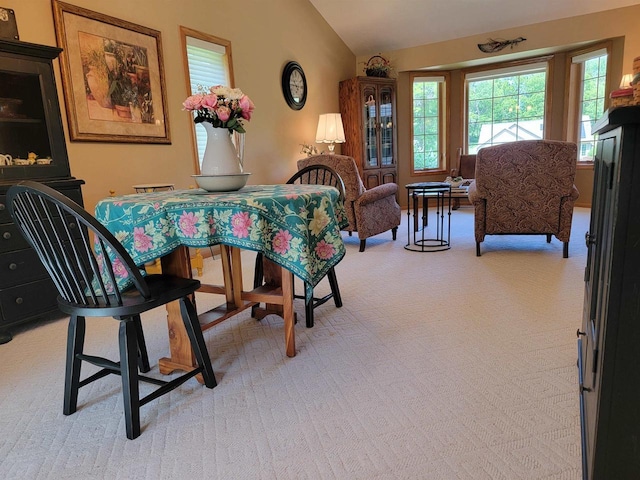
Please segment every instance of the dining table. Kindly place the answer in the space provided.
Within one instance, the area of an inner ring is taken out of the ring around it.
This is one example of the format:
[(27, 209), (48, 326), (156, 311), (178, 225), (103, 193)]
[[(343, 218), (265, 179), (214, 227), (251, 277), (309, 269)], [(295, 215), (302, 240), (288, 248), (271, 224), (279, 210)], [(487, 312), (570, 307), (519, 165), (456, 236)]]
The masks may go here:
[[(275, 312), (284, 318), (285, 353), (289, 357), (295, 356), (293, 274), (303, 280), (307, 286), (305, 293), (308, 300), (313, 294), (313, 288), (344, 256), (346, 251), (340, 231), (348, 222), (342, 199), (336, 188), (322, 185), (279, 184), (275, 185), (248, 185), (237, 191), (225, 192), (210, 192), (200, 189), (157, 191), (109, 197), (99, 201), (95, 208), (95, 216), (121, 243), (144, 274), (144, 264), (161, 257), (162, 273), (192, 278), (188, 247), (199, 248), (220, 245), (223, 285), (202, 284), (198, 292), (225, 295), (225, 303), (205, 312), (198, 312), (201, 328), (206, 330), (252, 306), (263, 303), (267, 306), (257, 310), (256, 318)], [(159, 359), (160, 372), (164, 374), (193, 368), (195, 361), (182, 319), (178, 302), (167, 304), (167, 320), (170, 356)], [(264, 284), (245, 291), (242, 276), (241, 250), (261, 251), (266, 262)], [(128, 278), (118, 277), (119, 289), (127, 289)]]

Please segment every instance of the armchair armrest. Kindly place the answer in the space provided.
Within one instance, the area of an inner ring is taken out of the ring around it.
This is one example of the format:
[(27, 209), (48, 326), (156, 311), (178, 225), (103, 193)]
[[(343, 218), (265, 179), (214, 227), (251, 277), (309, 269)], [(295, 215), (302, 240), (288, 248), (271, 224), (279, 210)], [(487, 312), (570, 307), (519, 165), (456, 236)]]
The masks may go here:
[(386, 183), (375, 187), (364, 192), (356, 201), (361, 207), (368, 204), (373, 203), (381, 199), (396, 195), (398, 188), (397, 184), (393, 183)]

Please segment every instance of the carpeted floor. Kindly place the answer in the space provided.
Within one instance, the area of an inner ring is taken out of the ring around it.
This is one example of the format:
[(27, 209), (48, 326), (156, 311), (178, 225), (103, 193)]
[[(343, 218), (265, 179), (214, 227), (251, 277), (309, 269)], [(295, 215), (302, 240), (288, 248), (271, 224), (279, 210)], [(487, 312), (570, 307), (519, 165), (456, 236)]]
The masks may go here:
[[(583, 238), (589, 222), (589, 209), (575, 209), (569, 259), (562, 259), (562, 244), (555, 239), (548, 245), (543, 236), (492, 236), (484, 241), (482, 258), (475, 257), (472, 208), (466, 207), (452, 213), (452, 249), (432, 254), (404, 251), (407, 236), (405, 211), (397, 242), (387, 233), (368, 240), (365, 253), (358, 253), (358, 238), (344, 235), (348, 253), (336, 269), (345, 306), (337, 310), (331, 301), (316, 310), (316, 327), (306, 330), (303, 318), (296, 326), (297, 357), (286, 358), (281, 318), (272, 315), (257, 323), (246, 311), (204, 333), (219, 385), (209, 391), (193, 380), (142, 408), (142, 435), (134, 441), (126, 440), (118, 376), (111, 376), (80, 390), (78, 413), (65, 417), (62, 412), (66, 319), (36, 323), (15, 332), (14, 341), (0, 347), (0, 479), (343, 479), (516, 480), (520, 479), (571, 480), (581, 478), (575, 333), (581, 322), (586, 247)], [(98, 319), (88, 326), (86, 353), (117, 355), (117, 321)], [(162, 308), (143, 318), (153, 373), (157, 375), (157, 359), (167, 352), (167, 332)], [(219, 279), (217, 262), (207, 259), (204, 279)], [(246, 285), (250, 282), (254, 254), (243, 254)], [(198, 296), (199, 309), (220, 304), (220, 297)], [(295, 303), (298, 315), (304, 317), (303, 304)], [(317, 289), (329, 290), (325, 280)]]

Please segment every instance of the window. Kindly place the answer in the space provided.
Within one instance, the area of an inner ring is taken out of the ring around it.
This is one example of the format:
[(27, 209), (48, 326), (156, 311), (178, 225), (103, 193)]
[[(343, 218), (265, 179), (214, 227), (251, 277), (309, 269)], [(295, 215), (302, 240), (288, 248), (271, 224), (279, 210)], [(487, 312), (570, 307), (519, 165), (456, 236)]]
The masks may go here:
[[(186, 64), (190, 89), (189, 95), (197, 92), (199, 85), (206, 88), (217, 85), (233, 86), (233, 81), (231, 67), (231, 45), (228, 41), (182, 27), (180, 27), (186, 58)], [(194, 124), (195, 148), (198, 160), (198, 171), (199, 173), (206, 144), (207, 136), (203, 126)]]
[(446, 135), (445, 126), (446, 85), (449, 77), (448, 73), (435, 75), (416, 74), (412, 75), (412, 158), (412, 173), (428, 172), (436, 170), (445, 170), (444, 162), (445, 154), (444, 148)]
[(544, 139), (547, 73), (547, 61), (530, 64), (518, 64), (503, 68), (466, 73), (465, 77), (466, 93), (466, 153), (473, 154), (483, 147), (521, 140)]
[(567, 130), (567, 139), (576, 142), (578, 146), (578, 162), (588, 163), (593, 161), (595, 150), (595, 140), (592, 134), (592, 128), (594, 124), (603, 114), (606, 108), (606, 99), (608, 72), (608, 48), (593, 48), (588, 51), (574, 52), (569, 56), (571, 64), (569, 68), (570, 78), (569, 112)]

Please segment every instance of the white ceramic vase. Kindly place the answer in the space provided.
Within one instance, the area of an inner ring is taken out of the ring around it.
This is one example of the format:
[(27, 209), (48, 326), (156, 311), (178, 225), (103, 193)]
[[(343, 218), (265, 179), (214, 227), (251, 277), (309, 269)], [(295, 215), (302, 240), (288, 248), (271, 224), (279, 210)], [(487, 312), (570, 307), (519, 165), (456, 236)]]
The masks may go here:
[(201, 122), (207, 133), (207, 140), (201, 170), (201, 175), (235, 175), (243, 173), (243, 168), (237, 151), (227, 128), (214, 128), (209, 122)]

